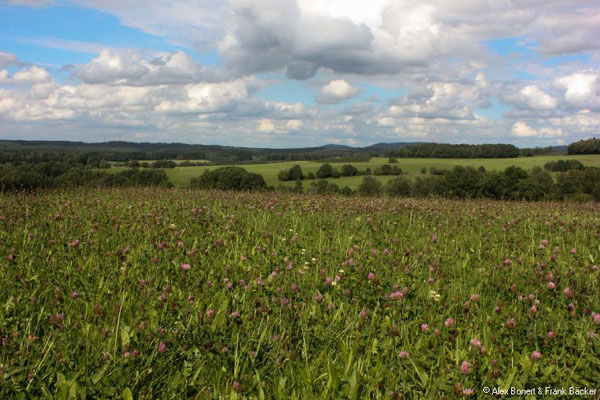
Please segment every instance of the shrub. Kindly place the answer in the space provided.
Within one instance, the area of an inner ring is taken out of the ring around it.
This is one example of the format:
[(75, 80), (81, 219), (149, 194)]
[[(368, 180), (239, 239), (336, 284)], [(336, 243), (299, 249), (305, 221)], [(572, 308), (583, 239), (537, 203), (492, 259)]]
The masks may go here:
[(382, 192), (382, 185), (380, 181), (375, 178), (371, 176), (367, 176), (363, 178), (363, 179), (358, 188), (358, 193), (362, 195), (369, 196), (379, 196)]
[(254, 173), (250, 173), (241, 167), (229, 166), (205, 171), (202, 175), (191, 180), (190, 185), (193, 188), (231, 190), (257, 190), (266, 189), (266, 183), (261, 175)]
[(392, 179), (387, 182), (385, 190), (388, 195), (393, 196), (410, 196), (411, 192), (411, 183), (408, 177), (401, 176)]
[(321, 179), (328, 178), (332, 176), (333, 170), (332, 166), (329, 164), (323, 164), (316, 173), (316, 177)]

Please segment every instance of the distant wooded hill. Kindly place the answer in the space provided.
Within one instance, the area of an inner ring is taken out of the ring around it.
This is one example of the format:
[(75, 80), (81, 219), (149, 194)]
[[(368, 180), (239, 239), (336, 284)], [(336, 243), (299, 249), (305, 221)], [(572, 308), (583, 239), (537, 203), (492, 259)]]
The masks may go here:
[(11, 162), (15, 161), (32, 162), (50, 161), (67, 157), (80, 159), (85, 165), (90, 158), (109, 161), (152, 160), (178, 159), (183, 160), (207, 160), (219, 164), (253, 162), (344, 159), (351, 161), (377, 156), (400, 157), (453, 158), (504, 158), (545, 154), (561, 154), (565, 152), (565, 147), (555, 147), (520, 149), (510, 144), (480, 144), (476, 145), (406, 142), (394, 143), (379, 143), (365, 147), (353, 147), (342, 145), (330, 144), (318, 147), (278, 149), (186, 144), (182, 143), (141, 143), (114, 141), (101, 143), (92, 143), (61, 141), (44, 141), (0, 140), (0, 162)]

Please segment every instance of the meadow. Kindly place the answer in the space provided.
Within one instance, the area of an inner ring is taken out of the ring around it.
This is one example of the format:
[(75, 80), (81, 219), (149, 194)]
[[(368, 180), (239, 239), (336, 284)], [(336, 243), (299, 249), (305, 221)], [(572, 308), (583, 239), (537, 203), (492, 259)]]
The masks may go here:
[[(600, 155), (555, 155), (553, 156), (545, 156), (490, 159), (451, 159), (429, 158), (399, 158), (397, 164), (405, 173), (413, 176), (420, 175), (422, 168), (452, 169), (456, 165), (478, 167), (482, 166), (490, 171), (501, 171), (512, 165), (528, 170), (535, 166), (543, 167), (547, 162), (561, 160), (580, 160), (585, 166), (600, 167)], [(294, 162), (285, 162), (254, 164), (239, 164), (249, 172), (261, 174), (269, 186), (277, 186), (281, 184), (285, 186), (294, 186), (295, 182), (291, 181), (285, 182), (278, 181), (277, 174), (282, 169), (288, 169), (297, 164), (301, 166), (305, 175), (311, 172), (315, 173), (324, 162), (320, 161), (298, 161)], [(202, 174), (204, 170), (217, 168), (221, 166), (201, 166), (197, 167), (178, 167), (171, 169), (165, 169), (170, 181), (177, 187), (187, 187), (191, 179)], [(389, 158), (375, 157), (366, 162), (330, 162), (331, 165), (339, 169), (345, 164), (352, 164), (360, 170), (368, 168), (372, 170), (388, 163)], [(352, 177), (342, 177), (329, 180), (341, 187), (348, 186), (355, 191), (362, 179), (362, 175)], [(377, 179), (384, 183), (394, 176), (378, 176)], [(113, 167), (110, 171), (116, 172), (123, 171), (126, 167)], [(310, 185), (311, 180), (307, 180), (302, 183), (305, 189)]]
[(600, 271), (600, 204), (540, 203), (460, 200), (336, 197), (281, 193), (243, 193), (141, 188), (136, 189), (82, 189), (11, 193), (0, 198), (0, 398), (100, 398), (359, 399), (416, 399), (497, 398), (483, 393), (486, 388), (600, 388)]

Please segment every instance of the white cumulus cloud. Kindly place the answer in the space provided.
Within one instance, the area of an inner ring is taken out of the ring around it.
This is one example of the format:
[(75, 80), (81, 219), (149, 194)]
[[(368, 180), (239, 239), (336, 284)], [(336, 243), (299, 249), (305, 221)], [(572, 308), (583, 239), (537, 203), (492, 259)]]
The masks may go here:
[(360, 93), (360, 89), (351, 86), (348, 82), (343, 79), (333, 80), (331, 81), (321, 88), (318, 100), (321, 103), (329, 104), (338, 103), (351, 98), (355, 96)]

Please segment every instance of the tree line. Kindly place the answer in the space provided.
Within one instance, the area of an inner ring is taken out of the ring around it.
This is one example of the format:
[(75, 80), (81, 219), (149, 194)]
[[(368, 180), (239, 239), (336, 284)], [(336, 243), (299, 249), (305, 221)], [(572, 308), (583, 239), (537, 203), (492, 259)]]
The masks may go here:
[(327, 163), (320, 166), (316, 173), (310, 172), (308, 174), (304, 174), (300, 165), (295, 165), (288, 169), (283, 169), (278, 172), (278, 181), (294, 181), (308, 179), (308, 180), (334, 178), (347, 177), (363, 175), (400, 175), (403, 173), (400, 167), (396, 165), (385, 164), (372, 170), (369, 167), (364, 170), (360, 170), (351, 164), (344, 164), (339, 170), (328, 163)]
[(153, 169), (143, 170), (134, 168), (116, 173), (111, 173), (85, 168), (80, 165), (64, 162), (53, 161), (34, 164), (0, 165), (0, 191), (25, 190), (47, 188), (84, 186), (93, 187), (111, 187), (144, 186), (173, 187), (163, 169)]
[[(373, 176), (364, 176), (356, 191), (348, 187), (341, 188), (335, 183), (322, 178), (312, 182), (308, 189), (308, 193), (321, 194), (334, 194), (374, 196), (385, 195), (393, 196), (467, 198), (482, 198), (504, 200), (526, 200), (530, 201), (547, 200), (600, 200), (600, 168), (571, 169), (557, 174), (555, 181), (548, 171), (540, 167), (535, 167), (528, 171), (512, 165), (503, 171), (487, 171), (482, 167), (478, 168), (457, 166), (441, 175), (418, 176), (413, 179), (404, 175), (397, 176), (389, 180), (385, 185)], [(244, 190), (280, 190), (302, 193), (304, 189), (301, 178), (296, 180), (296, 185), (292, 187), (268, 187), (261, 175), (250, 173), (239, 167), (225, 167), (210, 171), (206, 171), (199, 177), (192, 180), (191, 187), (209, 189)]]
[(567, 149), (568, 154), (600, 154), (600, 138), (591, 138), (591, 139), (574, 142), (569, 145)]
[(512, 158), (520, 156), (520, 151), (516, 146), (509, 144), (479, 144), (477, 145), (463, 144), (422, 143), (385, 151), (384, 155), (387, 157), (408, 158)]

